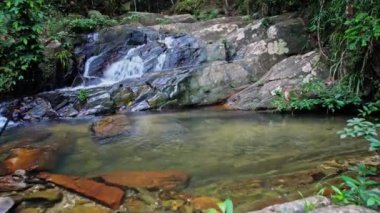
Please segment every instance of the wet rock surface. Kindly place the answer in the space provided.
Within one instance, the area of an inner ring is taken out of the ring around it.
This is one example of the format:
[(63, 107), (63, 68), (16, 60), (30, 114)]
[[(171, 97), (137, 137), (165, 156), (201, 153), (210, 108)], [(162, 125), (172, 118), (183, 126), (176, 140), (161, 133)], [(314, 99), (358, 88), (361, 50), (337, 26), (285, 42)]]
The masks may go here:
[(114, 115), (116, 116), (112, 116), (104, 117), (95, 122), (91, 125), (91, 130), (94, 134), (94, 136), (98, 139), (104, 139), (120, 135), (127, 132), (130, 127), (130, 123), (128, 119), (125, 115)]
[(107, 183), (125, 187), (136, 188), (143, 188), (152, 190), (156, 190), (160, 189), (169, 190), (175, 189), (182, 188), (188, 184), (190, 177), (188, 174), (178, 171), (166, 171), (162, 172), (158, 171), (122, 171), (118, 172), (112, 172), (99, 176)]
[(20, 169), (29, 171), (34, 170), (49, 170), (53, 168), (56, 162), (57, 158), (56, 154), (53, 149), (47, 148), (16, 148), (11, 150), (11, 154), (1, 165), (1, 174), (11, 174)]
[(124, 193), (121, 189), (103, 184), (86, 178), (61, 175), (46, 173), (40, 173), (37, 177), (42, 179), (53, 183), (63, 187), (67, 189), (83, 195), (91, 199), (98, 201), (103, 204), (114, 209), (118, 208), (122, 201)]

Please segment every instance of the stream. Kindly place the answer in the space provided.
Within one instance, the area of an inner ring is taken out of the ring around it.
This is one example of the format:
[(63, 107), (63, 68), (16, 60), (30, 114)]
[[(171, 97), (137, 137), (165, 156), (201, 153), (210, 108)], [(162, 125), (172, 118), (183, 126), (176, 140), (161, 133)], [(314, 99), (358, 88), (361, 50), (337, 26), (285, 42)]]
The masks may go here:
[[(182, 112), (154, 113), (134, 113), (125, 115), (128, 123), (124, 134), (103, 140), (99, 140), (92, 135), (89, 127), (92, 119), (41, 122), (35, 125), (8, 130), (1, 139), (3, 144), (9, 145), (23, 137), (34, 137), (47, 132), (51, 134), (38, 143), (55, 143), (63, 140), (74, 143), (73, 148), (60, 159), (53, 172), (70, 175), (87, 176), (91, 177), (105, 172), (119, 170), (165, 170), (174, 169), (187, 172), (192, 175), (191, 183), (186, 190), (192, 193), (222, 197), (227, 196), (225, 192), (220, 192), (226, 182), (231, 187), (247, 180), (257, 178), (269, 178), (287, 174), (293, 174), (302, 170), (309, 170), (326, 161), (344, 159), (351, 155), (367, 154), (367, 145), (364, 141), (346, 140), (340, 140), (336, 132), (344, 127), (347, 117), (333, 117), (317, 115), (304, 115), (298, 116), (264, 113), (237, 111), (226, 111), (205, 109)], [(243, 193), (235, 196), (248, 203), (252, 199), (251, 195)], [(261, 193), (261, 199), (265, 199), (265, 193)], [(1, 156), (5, 157), (7, 153), (3, 151)]]

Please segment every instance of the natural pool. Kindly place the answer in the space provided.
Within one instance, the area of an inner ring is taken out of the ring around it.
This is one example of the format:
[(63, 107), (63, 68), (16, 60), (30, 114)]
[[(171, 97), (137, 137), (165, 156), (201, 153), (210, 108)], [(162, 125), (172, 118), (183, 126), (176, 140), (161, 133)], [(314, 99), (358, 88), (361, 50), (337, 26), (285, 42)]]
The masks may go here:
[[(193, 110), (195, 111), (164, 113), (146, 113), (126, 114), (127, 125), (125, 133), (110, 139), (100, 141), (93, 137), (89, 127), (93, 119), (43, 122), (36, 125), (8, 130), (1, 139), (3, 146), (0, 151), (3, 157), (7, 155), (7, 150), (13, 147), (12, 142), (24, 137), (42, 137), (37, 143), (43, 144), (63, 141), (72, 146), (69, 152), (60, 158), (54, 172), (71, 175), (94, 176), (108, 171), (121, 170), (163, 170), (174, 169), (184, 171), (192, 175), (192, 179), (187, 190), (196, 194), (209, 195), (222, 197), (229, 196), (233, 197), (234, 189), (229, 192), (220, 193), (222, 186), (228, 191), (234, 184), (238, 185), (249, 179), (260, 178), (268, 178), (314, 168), (322, 162), (334, 159), (343, 159), (349, 156), (365, 154), (368, 147), (364, 141), (340, 140), (336, 132), (344, 127), (347, 117), (332, 117), (321, 115), (302, 115), (296, 116), (266, 113), (206, 110)], [(242, 193), (239, 198), (247, 203), (250, 195)], [(259, 199), (266, 199), (263, 194)]]

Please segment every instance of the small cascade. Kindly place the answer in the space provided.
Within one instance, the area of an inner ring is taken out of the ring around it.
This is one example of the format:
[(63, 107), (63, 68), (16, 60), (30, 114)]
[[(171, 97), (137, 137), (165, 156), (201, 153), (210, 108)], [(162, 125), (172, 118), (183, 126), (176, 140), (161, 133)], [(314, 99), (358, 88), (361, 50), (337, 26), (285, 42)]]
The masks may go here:
[[(2, 116), (0, 116), (0, 130), (1, 130), (7, 121), (8, 119)], [(15, 123), (11, 121), (10, 120), (7, 126), (8, 128), (11, 127), (15, 126)]]
[[(83, 72), (84, 82), (82, 86), (87, 87), (91, 86), (108, 85), (113, 84), (128, 79), (141, 78), (145, 73), (154, 72), (167, 71), (182, 67), (195, 66), (200, 64), (205, 60), (204, 53), (195, 38), (187, 35), (178, 35), (170, 36), (157, 33), (158, 36), (148, 36), (141, 31), (135, 31), (125, 40), (116, 40), (121, 38), (115, 37), (116, 41), (112, 40), (109, 36), (106, 43), (102, 43), (105, 39), (98, 34), (90, 34), (87, 38), (89, 43), (86, 47), (88, 52), (86, 54), (88, 58), (85, 63)], [(103, 50), (99, 55), (99, 50)]]
[(90, 57), (86, 62), (85, 65), (85, 70), (83, 76), (85, 78), (92, 78), (94, 77), (90, 76), (90, 73), (91, 63), (101, 56), (102, 54), (99, 55)]
[(103, 80), (111, 82), (117, 82), (122, 80), (141, 77), (143, 74), (144, 65), (144, 61), (138, 56), (132, 56), (134, 57), (130, 58), (129, 59), (127, 55), (126, 57), (119, 61), (114, 63), (104, 72), (104, 76)]

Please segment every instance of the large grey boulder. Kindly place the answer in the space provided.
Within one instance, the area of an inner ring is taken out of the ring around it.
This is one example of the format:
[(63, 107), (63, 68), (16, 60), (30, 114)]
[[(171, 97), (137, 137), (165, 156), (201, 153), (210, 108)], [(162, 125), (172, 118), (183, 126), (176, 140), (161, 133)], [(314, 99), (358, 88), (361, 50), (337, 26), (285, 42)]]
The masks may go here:
[(347, 206), (329, 206), (321, 208), (316, 209), (310, 212), (313, 213), (375, 213), (379, 211), (372, 210), (364, 207), (353, 205), (349, 205)]
[(161, 25), (152, 26), (152, 28), (160, 32), (168, 33), (166, 32), (175, 33), (184, 33), (193, 36), (201, 41), (207, 43), (214, 42), (218, 40), (223, 39), (232, 33), (237, 32), (238, 29), (248, 24), (249, 20), (245, 17), (223, 17), (206, 21), (191, 23), (176, 23)]
[(285, 59), (272, 67), (266, 75), (262, 77), (259, 81), (230, 97), (227, 101), (227, 105), (232, 109), (247, 110), (269, 109), (273, 108), (272, 103), (273, 98), (276, 94), (276, 92), (297, 87), (304, 83), (308, 82), (312, 79), (323, 79), (327, 78), (329, 74), (328, 70), (320, 60), (320, 56), (317, 52), (313, 51), (303, 55), (293, 56)]
[(238, 63), (231, 63), (216, 61), (198, 70), (193, 72), (185, 79), (178, 84), (179, 90), (177, 97), (179, 106), (194, 105), (208, 105), (217, 103), (222, 101), (234, 93), (238, 91), (241, 86), (251, 83), (251, 73)]
[(261, 210), (248, 212), (249, 213), (280, 213), (284, 212), (288, 213), (306, 213), (307, 205), (317, 208), (326, 206), (331, 205), (331, 201), (327, 198), (322, 196), (312, 196), (314, 197), (310, 197), (299, 200), (294, 201), (281, 204), (278, 204), (267, 207)]

